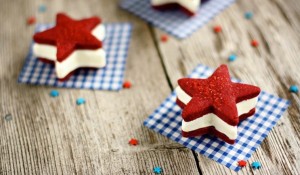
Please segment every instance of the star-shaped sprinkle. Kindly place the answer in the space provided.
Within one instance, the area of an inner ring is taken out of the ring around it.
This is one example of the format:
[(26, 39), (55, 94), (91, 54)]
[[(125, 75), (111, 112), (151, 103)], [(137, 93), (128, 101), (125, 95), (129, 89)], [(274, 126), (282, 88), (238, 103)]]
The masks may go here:
[(244, 14), (245, 18), (249, 20), (253, 18), (253, 13), (249, 11)]
[(12, 115), (10, 114), (6, 114), (4, 118), (5, 118), (6, 121), (11, 121), (12, 119)]
[(198, 10), (201, 2), (201, 0), (151, 0), (151, 3), (154, 8), (161, 10), (167, 9), (171, 9), (179, 7), (181, 8), (183, 12), (190, 16), (194, 16)]
[(42, 13), (46, 11), (47, 7), (46, 9), (46, 5), (42, 4), (41, 4), (38, 9), (38, 11)]
[(57, 57), (57, 61), (61, 62), (65, 60), (74, 50), (79, 49), (97, 49), (102, 47), (102, 43), (94, 36), (93, 36), (91, 32), (101, 21), (98, 17), (94, 17), (77, 21), (72, 19), (63, 13), (58, 13), (56, 20), (56, 25), (52, 28), (49, 29), (42, 32), (36, 33), (34, 36), (34, 40), (36, 43), (43, 44), (55, 45), (57, 47), (57, 51), (56, 55)]
[(50, 95), (52, 97), (58, 97), (59, 96), (59, 92), (56, 90), (51, 90)]
[(178, 83), (184, 92), (193, 98), (189, 102), (183, 109), (182, 116), (185, 121), (190, 121), (195, 119), (203, 115), (211, 112), (215, 114), (227, 123), (233, 126), (235, 126), (239, 123), (239, 119), (236, 104), (244, 100), (256, 97), (260, 92), (260, 88), (250, 85), (239, 83), (234, 83), (231, 81), (228, 69), (226, 65), (221, 65), (210, 77), (206, 79), (202, 79), (184, 78), (179, 80)]
[(138, 140), (133, 138), (131, 140), (130, 138), (129, 144), (134, 146), (138, 145)]
[(222, 31), (222, 27), (219, 25), (216, 26), (215, 25), (213, 29), (215, 33), (220, 33)]
[(254, 47), (258, 47), (259, 46), (259, 42), (257, 40), (253, 39), (251, 42), (251, 45)]
[(233, 54), (232, 54), (228, 57), (228, 61), (231, 62), (235, 61), (237, 59), (237, 55)]
[(81, 105), (86, 103), (86, 100), (83, 98), (78, 98), (76, 101), (77, 106), (78, 105)]
[(130, 89), (132, 85), (130, 81), (125, 81), (123, 84), (123, 88), (129, 89), (129, 87)]
[(36, 18), (33, 16), (29, 17), (27, 20), (27, 24), (30, 25), (37, 23), (36, 22)]
[(256, 161), (252, 163), (251, 166), (253, 169), (257, 169), (261, 168), (261, 163), (257, 161)]
[(243, 160), (239, 160), (241, 161), (238, 161), (238, 166), (243, 167), (245, 167), (247, 164), (247, 162)]
[(289, 91), (293, 93), (298, 93), (299, 91), (299, 90), (298, 86), (294, 85), (292, 85), (291, 87), (290, 85)]
[(165, 34), (161, 36), (161, 41), (163, 42), (167, 42), (168, 40), (168, 35)]
[(153, 168), (153, 172), (156, 174), (161, 174), (162, 172), (162, 168), (158, 166)]

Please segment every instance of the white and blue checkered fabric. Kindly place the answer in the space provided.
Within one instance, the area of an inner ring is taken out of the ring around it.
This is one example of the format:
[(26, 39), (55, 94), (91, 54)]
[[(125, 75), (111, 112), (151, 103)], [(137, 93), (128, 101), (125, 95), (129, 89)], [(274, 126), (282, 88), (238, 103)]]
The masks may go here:
[[(23, 68), (19, 76), (18, 81), (19, 83), (23, 83), (39, 85), (46, 85), (58, 87), (71, 88), (91, 89), (104, 90), (118, 90), (122, 89), (123, 82), (127, 56), (131, 35), (132, 25), (128, 23), (117, 23), (113, 24), (105, 24), (106, 30), (106, 36), (103, 45), (107, 55), (107, 64), (104, 68), (96, 69), (98, 70), (90, 69), (82, 69), (78, 70), (71, 76), (69, 80), (63, 82), (59, 81), (56, 77), (54, 66), (50, 64), (43, 63), (33, 56), (32, 45), (31, 45), (29, 53), (27, 57)], [(37, 25), (36, 32), (45, 30), (54, 25)]]
[[(256, 114), (241, 122), (238, 127), (238, 132), (239, 134), (235, 144), (231, 145), (224, 142), (210, 135), (205, 135), (200, 137), (188, 138), (181, 137), (181, 124), (182, 120), (180, 107), (176, 105), (176, 95), (174, 91), (154, 112), (149, 118), (144, 121), (144, 125), (165, 136), (183, 145), (220, 163), (233, 170), (237, 171), (241, 168), (236, 165), (239, 160), (245, 160), (249, 159), (251, 155), (261, 143), (280, 118), (289, 105), (289, 101), (280, 98), (265, 92), (261, 92), (256, 108)], [(196, 78), (206, 78), (213, 73), (213, 69), (202, 65), (199, 65), (189, 77)]]
[(219, 13), (226, 8), (236, 0), (207, 0), (203, 1), (195, 17), (189, 17), (183, 13), (179, 10), (175, 10), (159, 11), (152, 8), (149, 0), (122, 0), (120, 5), (123, 9), (127, 10), (136, 15), (140, 17), (148, 22), (161, 29), (172, 35), (181, 39), (185, 38), (189, 36), (194, 32), (205, 24)]

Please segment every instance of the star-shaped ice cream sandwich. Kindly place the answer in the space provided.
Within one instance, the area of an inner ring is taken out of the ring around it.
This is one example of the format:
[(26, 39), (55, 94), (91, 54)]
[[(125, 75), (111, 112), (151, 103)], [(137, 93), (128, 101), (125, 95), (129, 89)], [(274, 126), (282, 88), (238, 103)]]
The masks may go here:
[(51, 62), (55, 64), (55, 68), (57, 76), (60, 80), (65, 80), (70, 76), (72, 72), (79, 68), (84, 68), (88, 67), (95, 68), (100, 68), (106, 66), (105, 52), (102, 47), (102, 40), (104, 40), (105, 34), (105, 26), (101, 23), (101, 19), (97, 17), (93, 17), (85, 19), (79, 20), (74, 20), (69, 17), (65, 14), (59, 13), (56, 18), (56, 25), (49, 29), (35, 34), (33, 38), (34, 39), (33, 52), (36, 57), (47, 62)]
[(151, 4), (153, 8), (160, 10), (171, 9), (180, 7), (187, 15), (191, 16), (194, 16), (197, 12), (199, 8), (201, 1), (202, 0), (151, 0)]
[(255, 113), (255, 107), (258, 100), (258, 96), (260, 92), (260, 88), (252, 85), (237, 83), (231, 81), (228, 69), (226, 65), (221, 65), (208, 79), (201, 79), (185, 78), (178, 80), (179, 87), (176, 88), (177, 98), (177, 104), (183, 109), (182, 114), (183, 121), (182, 122), (182, 135), (185, 137), (190, 137), (199, 136), (205, 134), (211, 134), (216, 136), (228, 143), (233, 144), (238, 135), (237, 130), (237, 126), (239, 122), (251, 116)]

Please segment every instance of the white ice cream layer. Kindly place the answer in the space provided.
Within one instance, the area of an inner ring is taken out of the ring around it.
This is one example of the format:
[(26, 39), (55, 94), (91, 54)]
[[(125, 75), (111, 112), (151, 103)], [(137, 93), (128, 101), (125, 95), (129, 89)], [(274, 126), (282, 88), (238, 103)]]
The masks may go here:
[[(237, 126), (234, 126), (230, 125), (214, 114), (212, 113), (208, 113), (210, 114), (203, 115), (203, 116), (192, 121), (187, 122), (183, 120), (182, 123), (182, 129), (184, 132), (188, 132), (207, 127), (212, 126), (214, 126), (216, 130), (226, 135), (229, 139), (234, 140), (238, 137), (237, 130)], [(258, 97), (257, 97), (237, 103), (237, 106), (238, 116), (242, 115), (247, 113), (255, 107), (258, 100)], [(186, 105), (188, 104), (188, 103), (192, 98), (186, 93), (178, 86), (175, 91), (179, 100)]]
[[(56, 59), (57, 47), (52, 45), (35, 43), (33, 45), (33, 52), (35, 56), (39, 58), (43, 58), (55, 62), (55, 66), (57, 77), (61, 79), (65, 77), (71, 72), (81, 67), (91, 67), (100, 68), (105, 66), (106, 64), (106, 55), (105, 51), (101, 48), (95, 50), (87, 49), (82, 49), (76, 50), (67, 57), (64, 61), (60, 62), (59, 63)], [(99, 25), (95, 27), (92, 31), (92, 35), (94, 35), (98, 40), (103, 41), (105, 37), (105, 28), (103, 24), (99, 24)]]
[(172, 3), (176, 3), (182, 6), (188, 10), (194, 13), (197, 12), (198, 9), (200, 5), (201, 1), (202, 0), (152, 0), (151, 3), (153, 6), (157, 6), (164, 5)]

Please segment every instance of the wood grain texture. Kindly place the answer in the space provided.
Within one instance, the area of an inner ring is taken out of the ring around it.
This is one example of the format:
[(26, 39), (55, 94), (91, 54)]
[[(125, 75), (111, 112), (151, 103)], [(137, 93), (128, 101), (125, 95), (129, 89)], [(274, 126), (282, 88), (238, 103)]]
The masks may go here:
[[(299, 95), (295, 94), (290, 94), (288, 91), (289, 86), (293, 84), (299, 84), (300, 80), (299, 68), (300, 64), (299, 56), (300, 52), (299, 43), (300, 43), (299, 26), (300, 22), (299, 17), (300, 6), (296, 1), (290, 0), (286, 1), (274, 0), (263, 1), (257, 0), (249, 1), (239, 0), (239, 1), (213, 20), (207, 25), (186, 40), (180, 41), (173, 39), (166, 43), (161, 43), (158, 38), (164, 33), (159, 30), (155, 29), (158, 47), (170, 81), (174, 89), (177, 84), (177, 79), (186, 75), (198, 64), (201, 63), (212, 67), (216, 67), (222, 63), (228, 64), (233, 76), (247, 82), (255, 84), (259, 86), (264, 90), (273, 93), (278, 94), (280, 97), (290, 99), (292, 104), (288, 111), (264, 141), (248, 162), (261, 161), (263, 169), (255, 171), (248, 167), (239, 172), (239, 174), (300, 174), (300, 154), (299, 147), (300, 143), (299, 136), (300, 121), (299, 114), (300, 108)], [(198, 155), (198, 162), (203, 174), (234, 174), (236, 173), (223, 166), (201, 155)], [(247, 11), (254, 11), (254, 16), (253, 20), (245, 20), (243, 14)], [(219, 34), (215, 34), (212, 29), (214, 25), (221, 25), (224, 31)], [(234, 62), (228, 63), (227, 58), (232, 53), (236, 53), (239, 58)], [(250, 45), (251, 39), (257, 39), (260, 43), (259, 48), (254, 48)]]
[[(142, 122), (168, 95), (176, 85), (177, 79), (186, 75), (199, 63), (215, 67), (222, 63), (227, 63), (227, 58), (230, 53), (237, 53), (238, 60), (229, 64), (232, 75), (247, 82), (258, 85), (264, 90), (291, 100), (290, 108), (247, 163), (257, 160), (262, 162), (263, 168), (257, 171), (248, 167), (241, 170), (238, 174), (300, 174), (300, 102), (299, 95), (287, 93), (290, 84), (299, 84), (300, 78), (298, 71), (300, 64), (298, 56), (300, 52), (300, 3), (296, 0), (255, 0), (251, 1), (240, 0), (186, 40), (179, 41), (171, 37), (167, 43), (161, 43), (159, 39), (163, 32), (151, 27), (141, 20), (117, 7), (117, 0), (67, 0), (63, 1), (53, 0), (16, 0), (12, 1), (4, 0), (0, 6), (0, 117), (0, 174), (141, 174), (152, 174), (153, 166), (161, 166), (166, 174), (209, 174), (236, 174), (227, 168), (201, 155), (196, 154), (176, 143), (142, 126)], [(66, 12), (75, 18), (79, 18), (98, 15), (108, 22), (132, 22), (134, 26), (133, 35), (126, 70), (126, 78), (134, 83), (132, 88), (118, 92), (64, 89), (59, 89), (61, 95), (57, 98), (49, 98), (49, 91), (54, 88), (40, 86), (20, 85), (16, 81), (29, 47), (34, 27), (26, 25), (26, 17), (35, 15), (40, 23), (49, 23), (54, 21), (56, 12)], [(249, 10), (255, 13), (252, 21), (244, 20), (243, 13)], [(212, 32), (212, 27), (216, 24), (222, 25), (224, 31), (217, 35)], [(133, 147), (128, 145), (128, 140), (132, 137), (139, 139), (140, 145)], [(87, 103), (82, 106), (76, 106), (75, 101), (78, 97), (86, 97)], [(260, 45), (257, 49), (250, 47), (250, 41), (255, 38), (259, 40)], [(40, 4), (44, 4), (48, 7), (46, 13), (38, 13), (37, 9)], [(7, 114), (12, 114), (12, 120), (5, 118)]]

